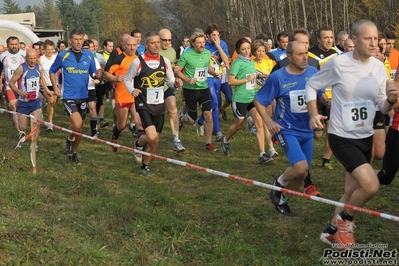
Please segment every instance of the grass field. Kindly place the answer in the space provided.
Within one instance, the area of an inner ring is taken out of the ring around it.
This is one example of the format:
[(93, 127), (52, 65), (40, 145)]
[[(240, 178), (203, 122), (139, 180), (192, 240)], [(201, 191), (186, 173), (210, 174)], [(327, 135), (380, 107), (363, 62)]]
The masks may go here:
[[(329, 247), (317, 239), (320, 233), (329, 223), (335, 207), (301, 198), (292, 198), (290, 205), (297, 217), (286, 217), (276, 212), (269, 199), (269, 190), (154, 159), (151, 168), (155, 176), (145, 177), (138, 174), (139, 166), (134, 160), (132, 153), (121, 149), (115, 154), (104, 144), (85, 139), (81, 143), (79, 153), (80, 165), (69, 164), (64, 153), (66, 133), (60, 131), (48, 132), (42, 127), (37, 158), (38, 174), (32, 175), (27, 142), (23, 144), (21, 149), (14, 149), (19, 137), (6, 113), (0, 115), (0, 265), (323, 265), (321, 260), (324, 249)], [(188, 162), (209, 168), (270, 184), (275, 176), (282, 173), (289, 163), (278, 146), (280, 156), (270, 164), (263, 165), (258, 162), (258, 153), (255, 136), (240, 130), (231, 141), (232, 156), (226, 158), (220, 150), (216, 154), (205, 151), (204, 138), (196, 136), (194, 127), (187, 126), (182, 130), (181, 138), (187, 150), (179, 154), (172, 151), (172, 138), (168, 123), (166, 123), (158, 151), (159, 155)], [(357, 214), (356, 219), (356, 239), (358, 243), (387, 243), (390, 249), (399, 248), (399, 236), (398, 223), (364, 214)], [(338, 200), (343, 192), (344, 170), (333, 157), (334, 170), (325, 170), (320, 168), (323, 139), (316, 140), (312, 172), (313, 180), (326, 199)], [(381, 188), (379, 194), (365, 207), (398, 216), (399, 183), (396, 178), (392, 185)], [(63, 114), (59, 102), (54, 121), (58, 126), (69, 127), (68, 119)], [(133, 139), (130, 132), (125, 129), (120, 138), (120, 144), (133, 147)], [(100, 129), (100, 138), (108, 140), (111, 135), (111, 127)], [(228, 121), (220, 122), (224, 133), (232, 122), (232, 114), (229, 108)], [(111, 120), (111, 105), (106, 103), (107, 120)], [(83, 132), (89, 134), (88, 118)], [(381, 162), (375, 162), (375, 168), (379, 167)]]

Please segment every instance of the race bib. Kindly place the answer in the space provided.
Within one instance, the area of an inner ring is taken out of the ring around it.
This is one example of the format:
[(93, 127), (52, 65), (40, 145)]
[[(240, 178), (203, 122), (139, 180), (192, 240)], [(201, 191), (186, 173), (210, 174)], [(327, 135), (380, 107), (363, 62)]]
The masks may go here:
[(7, 76), (8, 80), (12, 80), (11, 79), (15, 71), (15, 69), (11, 68), (7, 68)]
[(395, 77), (395, 75), (397, 70), (391, 70), (390, 72), (390, 76), (393, 81)]
[(147, 104), (150, 104), (155, 105), (164, 103), (164, 92), (163, 87), (158, 87), (154, 88), (147, 88)]
[[(246, 90), (252, 90), (256, 89), (256, 78), (255, 78), (250, 81), (246, 82)], [(246, 76), (247, 80), (251, 74), (248, 74)], [(251, 75), (254, 75), (255, 77), (256, 73), (255, 73), (253, 74)]]
[(358, 102), (342, 103), (341, 107), (342, 109), (342, 117), (344, 129), (347, 131), (352, 131), (361, 128), (366, 128), (371, 127), (373, 122), (376, 110), (373, 101), (360, 101)]
[(305, 90), (295, 90), (289, 92), (290, 102), (290, 111), (293, 113), (301, 113), (308, 112), (307, 107), (305, 94)]
[(36, 91), (35, 92), (39, 90), (39, 79), (38, 77), (36, 78), (31, 78), (26, 80), (26, 85), (28, 94), (30, 92)]
[(207, 72), (208, 68), (197, 68), (195, 69), (194, 78), (198, 79), (196, 80), (198, 81), (206, 81), (207, 77)]

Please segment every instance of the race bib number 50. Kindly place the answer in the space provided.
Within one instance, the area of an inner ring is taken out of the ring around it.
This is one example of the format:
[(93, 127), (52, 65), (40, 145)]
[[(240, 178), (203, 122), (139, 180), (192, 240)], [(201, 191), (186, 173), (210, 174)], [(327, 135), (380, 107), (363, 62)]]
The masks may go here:
[(366, 128), (371, 126), (373, 122), (376, 110), (373, 101), (360, 101), (357, 102), (342, 103), (342, 116), (344, 129), (348, 131), (352, 131), (361, 128)]

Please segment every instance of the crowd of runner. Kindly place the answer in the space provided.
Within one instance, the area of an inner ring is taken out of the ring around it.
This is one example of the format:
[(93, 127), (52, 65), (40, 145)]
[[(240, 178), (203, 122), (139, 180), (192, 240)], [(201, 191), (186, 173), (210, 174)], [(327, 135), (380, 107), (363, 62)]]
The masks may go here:
[[(326, 135), (320, 166), (327, 171), (333, 169), (330, 160), (333, 154), (346, 170), (345, 190), (340, 202), (361, 207), (377, 193), (380, 185), (389, 185), (396, 175), (399, 165), (399, 111), (397, 101), (396, 70), (399, 64), (399, 52), (394, 47), (396, 37), (390, 31), (380, 32), (372, 21), (360, 20), (354, 24), (350, 35), (344, 31), (337, 33), (335, 41), (332, 27), (322, 27), (316, 31), (317, 46), (311, 47), (308, 29), (298, 28), (288, 32), (280, 32), (277, 36), (274, 50), (271, 36), (260, 32), (254, 39), (246, 35), (235, 42), (233, 55), (229, 53), (228, 45), (221, 38), (222, 31), (218, 25), (210, 23), (204, 31), (198, 28), (189, 36), (182, 36), (182, 45), (176, 49), (172, 48), (172, 32), (167, 28), (142, 34), (138, 29), (122, 34), (120, 40), (105, 39), (100, 50), (98, 40), (91, 39), (80, 29), (71, 30), (68, 42), (61, 40), (56, 44), (50, 40), (32, 44), (30, 50), (13, 35), (7, 39), (6, 48), (0, 44), (0, 65), (2, 96), (9, 110), (42, 119), (42, 109), (46, 108), (47, 131), (51, 133), (55, 109), (59, 100), (70, 120), (69, 130), (82, 133), (86, 114), (89, 113), (91, 137), (99, 137), (100, 129), (112, 125), (111, 143), (118, 144), (121, 132), (126, 128), (133, 134), (135, 150), (156, 154), (167, 111), (172, 135), (172, 149), (176, 152), (186, 151), (180, 136), (180, 130), (189, 130), (206, 140), (203, 147), (210, 152), (218, 152), (215, 142), (220, 142), (221, 153), (226, 156), (234, 156), (233, 136), (242, 128), (255, 135), (259, 151), (258, 162), (268, 163), (279, 156), (273, 145), (279, 144), (290, 163), (283, 173), (275, 178), (273, 185), (298, 191), (303, 184), (305, 193), (312, 196), (321, 195), (312, 181), (310, 173), (314, 138), (320, 138), (325, 127)], [(350, 249), (354, 243), (354, 210), (337, 207), (330, 225), (320, 235), (321, 240), (339, 249)], [(273, 189), (270, 193), (271, 201), (279, 213), (289, 216), (294, 215), (288, 204), (291, 196)], [(77, 153), (82, 136), (71, 132), (66, 138), (65, 152), (70, 163), (80, 163)], [(154, 175), (150, 168), (152, 158), (135, 151), (134, 156), (140, 166), (140, 173), (146, 176)], [(13, 115), (13, 125), (21, 139), (26, 134), (28, 117)], [(226, 132), (222, 132), (220, 124), (227, 120), (230, 113), (234, 119)], [(383, 168), (376, 172), (371, 165), (373, 159), (383, 159)], [(112, 103), (113, 114), (104, 114), (104, 101)], [(176, 91), (181, 92), (182, 103), (176, 101)], [(117, 145), (112, 145), (111, 152), (118, 152)], [(112, 119), (112, 123), (106, 121), (105, 116)], [(34, 137), (38, 141), (39, 129)]]

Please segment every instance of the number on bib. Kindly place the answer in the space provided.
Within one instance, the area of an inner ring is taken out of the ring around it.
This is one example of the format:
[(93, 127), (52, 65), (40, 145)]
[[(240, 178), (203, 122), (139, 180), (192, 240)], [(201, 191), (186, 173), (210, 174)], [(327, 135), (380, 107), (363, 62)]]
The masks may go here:
[(163, 87), (158, 87), (154, 88), (147, 88), (147, 104), (150, 104), (155, 105), (164, 103), (164, 92)]
[(290, 98), (290, 111), (293, 113), (303, 113), (308, 111), (307, 109), (307, 105), (305, 93), (305, 90), (295, 90), (289, 92)]
[[(250, 81), (246, 82), (246, 90), (254, 90), (256, 87), (256, 78), (255, 78)], [(247, 74), (246, 77), (248, 79), (250, 75), (252, 75), (256, 76), (256, 73), (251, 74)]]
[(196, 80), (198, 81), (205, 81), (207, 78), (207, 68), (197, 68), (195, 69), (194, 78), (198, 79)]
[(343, 103), (341, 107), (342, 109), (342, 117), (344, 129), (348, 131), (352, 131), (360, 128), (364, 128), (371, 127), (374, 119), (375, 107), (372, 101), (364, 101), (360, 102)]

